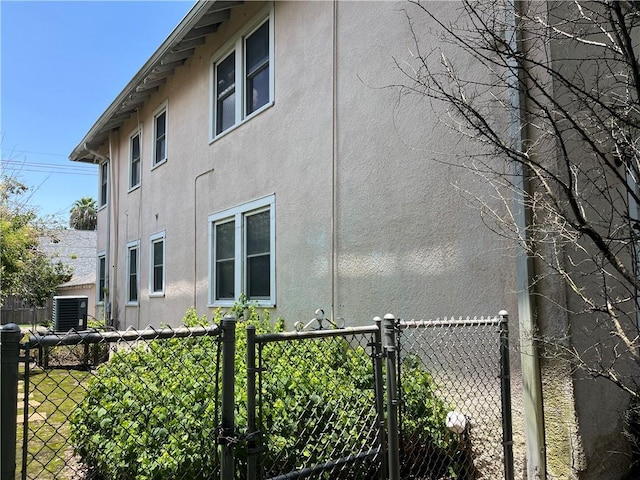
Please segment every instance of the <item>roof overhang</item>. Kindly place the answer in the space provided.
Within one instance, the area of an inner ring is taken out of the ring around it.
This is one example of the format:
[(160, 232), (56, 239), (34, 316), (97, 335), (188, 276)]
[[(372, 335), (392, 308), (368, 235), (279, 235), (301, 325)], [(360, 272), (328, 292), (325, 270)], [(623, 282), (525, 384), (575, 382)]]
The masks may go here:
[(118, 128), (157, 90), (165, 83), (167, 78), (193, 54), (196, 47), (204, 43), (206, 36), (216, 31), (222, 23), (230, 18), (230, 9), (244, 2), (240, 1), (198, 0), (177, 26), (99, 118), (68, 157), (73, 161), (96, 163), (102, 156), (95, 151), (108, 140), (110, 131)]

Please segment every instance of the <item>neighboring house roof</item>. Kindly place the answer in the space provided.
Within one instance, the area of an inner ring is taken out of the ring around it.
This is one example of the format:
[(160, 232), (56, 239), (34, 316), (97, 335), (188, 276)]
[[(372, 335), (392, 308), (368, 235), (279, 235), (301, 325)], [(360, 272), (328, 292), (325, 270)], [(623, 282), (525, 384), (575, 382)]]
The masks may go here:
[(178, 25), (105, 111), (69, 156), (70, 160), (95, 163), (101, 156), (93, 151), (107, 140), (110, 131), (122, 125), (150, 95), (165, 83), (166, 79), (194, 53), (196, 47), (205, 43), (205, 37), (216, 31), (223, 22), (230, 18), (230, 8), (244, 3), (240, 1), (222, 1), (198, 0)]
[(41, 249), (56, 262), (60, 262), (73, 268), (73, 275), (72, 279), (61, 286), (70, 286), (91, 284), (95, 284), (96, 276), (96, 231), (68, 230), (58, 230), (49, 235), (40, 237), (39, 241)]

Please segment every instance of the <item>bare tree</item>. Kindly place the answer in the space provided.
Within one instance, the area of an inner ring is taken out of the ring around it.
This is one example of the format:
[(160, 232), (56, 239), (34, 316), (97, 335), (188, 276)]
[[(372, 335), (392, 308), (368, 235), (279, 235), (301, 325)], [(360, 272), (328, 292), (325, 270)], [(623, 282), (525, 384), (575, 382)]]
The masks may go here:
[[(454, 20), (436, 15), (428, 2), (414, 2), (406, 11), (412, 38), (412, 62), (396, 62), (407, 80), (399, 87), (402, 94), (430, 100), (434, 114), (478, 147), (451, 161), (472, 171), (493, 187), (490, 195), (503, 200), (503, 208), (497, 209), (485, 198), (475, 198), (489, 227), (516, 240), (534, 265), (535, 273), (530, 284), (538, 309), (554, 309), (573, 319), (573, 329), (541, 328), (534, 334), (543, 354), (561, 356), (590, 377), (605, 378), (632, 397), (632, 406), (638, 404), (640, 374), (638, 297), (640, 286), (640, 197), (638, 183), (640, 172), (640, 6), (635, 2), (594, 1), (552, 2), (515, 2), (501, 1), (463, 2)], [(424, 36), (423, 17), (428, 18), (432, 42)], [(562, 292), (551, 291), (549, 285), (563, 285)], [(575, 340), (578, 330), (583, 330), (580, 342)], [(517, 211), (524, 206), (524, 217)]]

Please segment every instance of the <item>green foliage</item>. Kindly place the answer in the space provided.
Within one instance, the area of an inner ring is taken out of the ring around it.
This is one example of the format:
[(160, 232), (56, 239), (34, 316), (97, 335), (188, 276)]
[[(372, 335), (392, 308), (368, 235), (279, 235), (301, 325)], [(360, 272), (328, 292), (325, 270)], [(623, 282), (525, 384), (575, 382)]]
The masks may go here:
[(79, 230), (95, 230), (97, 225), (97, 208), (96, 201), (91, 197), (83, 197), (76, 201), (75, 201), (70, 211), (70, 218), (69, 223), (70, 227)]
[[(86, 398), (73, 413), (71, 419), (72, 439), (76, 450), (87, 464), (104, 479), (201, 478), (218, 469), (216, 385), (217, 338), (202, 337), (151, 342), (118, 351), (109, 362), (99, 367), (89, 386)], [(336, 448), (347, 452), (360, 451), (372, 443), (375, 429), (365, 430), (363, 425), (372, 425), (374, 398), (371, 359), (363, 347), (351, 345), (341, 337), (303, 342), (278, 342), (266, 345), (262, 350), (262, 364), (266, 369), (262, 379), (262, 431), (267, 432), (264, 462), (282, 474), (294, 467), (297, 460), (303, 457), (308, 463), (327, 460), (326, 453)], [(420, 440), (449, 449), (454, 442), (443, 430), (445, 409), (432, 392), (432, 379), (427, 373), (416, 364), (406, 369), (405, 391), (418, 399), (408, 404), (405, 416), (408, 427), (426, 432)], [(267, 311), (261, 316), (253, 305), (243, 299), (231, 311), (237, 317), (235, 372), (235, 420), (239, 434), (246, 433), (247, 420), (246, 399), (246, 327), (254, 324), (257, 334), (282, 332), (285, 324), (280, 318), (272, 324)], [(337, 427), (313, 435), (315, 440), (308, 445), (300, 428), (303, 420), (308, 424), (325, 426), (333, 422)], [(183, 319), (184, 324), (191, 327), (211, 324), (206, 317), (199, 317), (192, 308)], [(240, 464), (237, 470), (242, 477), (247, 449), (237, 448), (235, 452)], [(213, 318), (219, 324), (223, 313), (218, 309)]]
[(27, 201), (24, 197), (28, 192), (28, 188), (13, 178), (3, 176), (0, 182), (0, 237), (2, 241), (0, 252), (0, 278), (2, 278), (2, 296), (15, 295), (20, 296), (27, 304), (40, 307), (54, 294), (57, 286), (71, 279), (71, 270), (60, 262), (54, 263), (39, 248), (39, 236), (46, 234), (47, 230), (39, 220), (33, 208), (28, 207)]

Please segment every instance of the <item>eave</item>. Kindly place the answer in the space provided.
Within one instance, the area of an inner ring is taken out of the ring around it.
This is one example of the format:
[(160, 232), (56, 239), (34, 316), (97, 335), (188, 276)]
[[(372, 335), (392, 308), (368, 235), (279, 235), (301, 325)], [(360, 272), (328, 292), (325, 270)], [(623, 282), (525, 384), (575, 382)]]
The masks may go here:
[(223, 22), (229, 19), (230, 9), (243, 3), (241, 1), (198, 0), (177, 26), (98, 119), (81, 141), (69, 155), (70, 160), (83, 162), (96, 163), (100, 157), (93, 152), (108, 140), (110, 131), (117, 129), (156, 91), (165, 83), (167, 78), (193, 54), (197, 46), (205, 43), (205, 37), (215, 32)]

